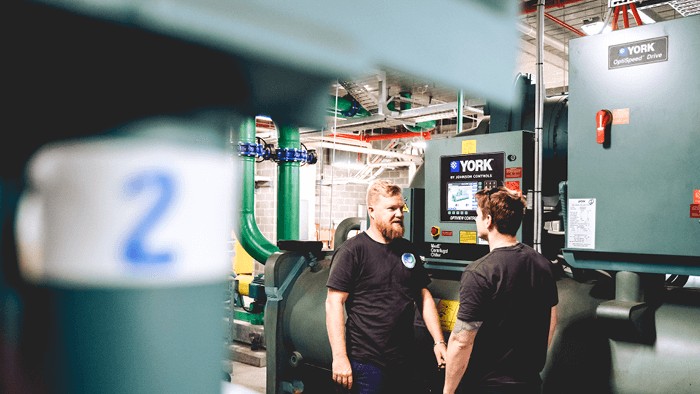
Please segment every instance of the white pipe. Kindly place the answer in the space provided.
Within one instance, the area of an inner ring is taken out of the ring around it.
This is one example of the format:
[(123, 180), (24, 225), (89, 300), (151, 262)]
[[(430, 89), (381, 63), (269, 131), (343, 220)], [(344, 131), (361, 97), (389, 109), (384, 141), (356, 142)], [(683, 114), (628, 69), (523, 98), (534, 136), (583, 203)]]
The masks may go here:
[[(548, 45), (568, 55), (569, 51), (568, 44), (544, 34), (543, 32), (543, 38), (544, 44)], [(517, 25), (518, 29), (524, 34), (529, 36), (533, 38), (537, 38), (538, 31), (527, 24), (520, 22)]]
[[(382, 156), (395, 157), (407, 160), (413, 160), (419, 162), (423, 159), (419, 156), (409, 155), (401, 153), (396, 152), (392, 152), (376, 149), (371, 149), (352, 146), (346, 145), (348, 146), (338, 145), (337, 148), (338, 150)], [(305, 144), (308, 147), (333, 149), (334, 148), (333, 144), (328, 143), (324, 142), (312, 142)]]
[(533, 247), (536, 251), (541, 253), (542, 215), (542, 173), (543, 169), (542, 162), (543, 147), (542, 140), (545, 91), (543, 69), (544, 45), (544, 22), (545, 0), (539, 0), (537, 6), (537, 57), (536, 64), (537, 68), (536, 72), (537, 78), (536, 92), (535, 115), (535, 183), (533, 192), (534, 224), (534, 232)]

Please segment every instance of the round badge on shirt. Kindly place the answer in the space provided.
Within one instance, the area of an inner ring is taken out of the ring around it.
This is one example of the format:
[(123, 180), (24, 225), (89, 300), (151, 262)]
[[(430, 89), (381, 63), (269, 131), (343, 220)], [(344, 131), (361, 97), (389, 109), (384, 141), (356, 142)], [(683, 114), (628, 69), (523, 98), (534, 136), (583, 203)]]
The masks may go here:
[(401, 258), (402, 262), (406, 267), (410, 269), (414, 268), (416, 261), (415, 257), (410, 253), (404, 253)]

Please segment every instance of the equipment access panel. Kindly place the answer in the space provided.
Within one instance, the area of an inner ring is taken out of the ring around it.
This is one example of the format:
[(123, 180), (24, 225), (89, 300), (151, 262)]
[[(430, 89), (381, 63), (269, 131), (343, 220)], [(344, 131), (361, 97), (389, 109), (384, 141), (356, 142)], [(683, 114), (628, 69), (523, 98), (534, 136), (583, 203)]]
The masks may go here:
[[(694, 65), (700, 64), (700, 15), (571, 40), (569, 115), (569, 142), (567, 217), (567, 244), (564, 254), (568, 263), (578, 268), (609, 269), (700, 276), (700, 77)], [(600, 111), (610, 113), (608, 125), (598, 125)]]
[[(526, 193), (532, 188), (533, 178), (533, 162), (534, 134), (526, 131), (515, 131), (500, 133), (452, 138), (440, 140), (428, 141), (425, 157), (425, 205), (424, 254), (426, 261), (426, 267), (450, 270), (461, 270), (467, 264), (487, 254), (489, 250), (488, 244), (477, 237), (476, 226), (477, 205), (475, 195), (478, 191), (498, 186), (503, 186)], [(525, 224), (517, 233), (518, 241), (532, 244), (531, 224)], [(530, 222), (530, 215), (526, 215), (525, 222)]]

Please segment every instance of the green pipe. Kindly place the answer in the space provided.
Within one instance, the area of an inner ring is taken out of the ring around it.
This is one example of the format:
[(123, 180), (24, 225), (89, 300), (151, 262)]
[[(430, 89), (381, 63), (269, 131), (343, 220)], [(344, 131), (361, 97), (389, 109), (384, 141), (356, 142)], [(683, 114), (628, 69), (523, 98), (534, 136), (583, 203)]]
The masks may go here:
[[(407, 130), (411, 132), (418, 133), (424, 132), (436, 128), (436, 120), (420, 122), (415, 125), (416, 126), (404, 125)], [(411, 102), (400, 102), (400, 109), (403, 110), (411, 109)], [(396, 106), (394, 101), (391, 101), (387, 106), (390, 110), (394, 111)], [(405, 93), (400, 93), (401, 97), (410, 99), (412, 94), (403, 92)]]
[[(280, 161), (278, 174), (277, 219), (277, 240), (299, 240), (299, 196), (300, 192), (299, 181), (299, 171), (300, 163), (295, 161), (293, 162)], [(300, 149), (300, 138), (298, 128), (286, 126), (281, 126), (278, 143), (280, 149)]]
[[(342, 97), (338, 97), (337, 102), (337, 116), (345, 118), (347, 117), (342, 114), (342, 112), (347, 112), (352, 110), (353, 101)], [(350, 118), (355, 118), (364, 117), (372, 115), (366, 110), (358, 103), (357, 113)], [(335, 112), (336, 106), (336, 100), (335, 96), (331, 96), (329, 106), (331, 112)]]
[[(240, 190), (242, 194), (242, 203), (240, 213), (240, 223), (236, 230), (236, 235), (243, 248), (256, 260), (264, 264), (270, 255), (279, 251), (278, 247), (267, 240), (260, 231), (255, 220), (254, 213), (254, 193), (255, 157), (239, 156), (243, 169), (242, 182)], [(239, 141), (246, 143), (255, 142), (255, 119), (246, 119), (240, 126)]]

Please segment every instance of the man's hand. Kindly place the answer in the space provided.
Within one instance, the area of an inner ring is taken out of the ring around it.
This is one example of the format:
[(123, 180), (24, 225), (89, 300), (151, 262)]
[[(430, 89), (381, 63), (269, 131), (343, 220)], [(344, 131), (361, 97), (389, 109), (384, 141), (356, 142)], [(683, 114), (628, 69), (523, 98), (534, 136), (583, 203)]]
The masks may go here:
[(332, 365), (333, 378), (335, 382), (344, 387), (351, 389), (353, 381), (351, 364), (346, 356), (345, 358), (334, 358)]
[(446, 360), (447, 348), (445, 342), (441, 342), (434, 346), (434, 351), (439, 369), (440, 369), (444, 368), (446, 364)]

